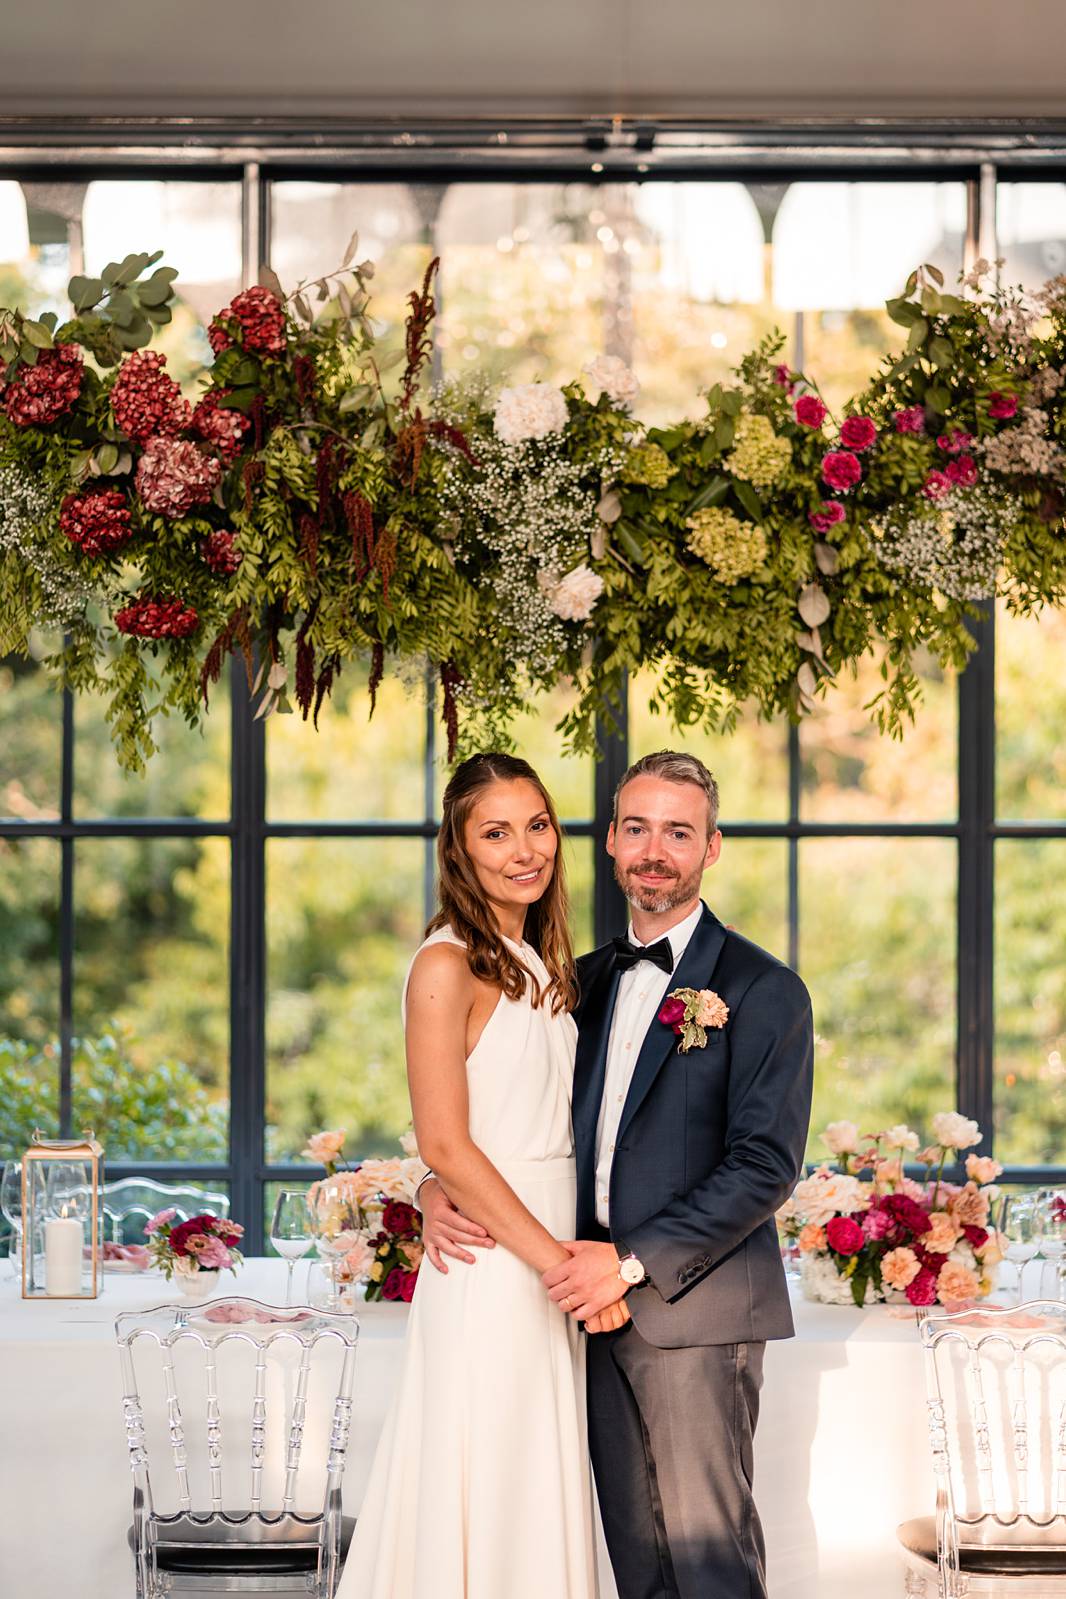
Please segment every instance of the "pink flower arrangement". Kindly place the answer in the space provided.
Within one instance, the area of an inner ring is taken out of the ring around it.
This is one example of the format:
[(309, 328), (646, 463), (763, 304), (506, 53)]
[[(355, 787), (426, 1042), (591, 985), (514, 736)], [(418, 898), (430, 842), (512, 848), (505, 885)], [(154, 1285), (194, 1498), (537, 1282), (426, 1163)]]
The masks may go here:
[(195, 507), (209, 502), (221, 480), (221, 467), (217, 460), (206, 455), (191, 441), (158, 435), (147, 441), (136, 471), (136, 487), (142, 502), (147, 510), (172, 518), (182, 517)]
[(896, 410), (893, 414), (893, 421), (895, 429), (898, 433), (909, 434), (922, 434), (925, 430), (925, 414), (923, 406), (914, 406)]
[(60, 343), (49, 349), (41, 350), (34, 365), (21, 366), (3, 389), (3, 409), (9, 420), (17, 426), (24, 427), (47, 425), (70, 411), (78, 400), (84, 376), (84, 364), (81, 352), (74, 344)]
[(848, 450), (863, 451), (872, 447), (878, 436), (877, 427), (870, 418), (853, 414), (845, 419), (840, 429), (840, 441)]
[(994, 391), (989, 395), (988, 414), (992, 420), (1007, 420), (1012, 418), (1016, 415), (1019, 403), (1017, 395), (1003, 393), (999, 391)]
[(412, 1144), (405, 1158), (367, 1159), (347, 1169), (339, 1169), (346, 1136), (345, 1129), (331, 1129), (311, 1135), (302, 1154), (325, 1165), (328, 1177), (311, 1185), (308, 1195), (319, 1252), (326, 1258), (337, 1286), (343, 1290), (362, 1283), (367, 1301), (383, 1298), (410, 1302), (424, 1251), (421, 1236), (421, 1216), (412, 1203), (419, 1178), (426, 1172)]
[(825, 534), (834, 526), (839, 524), (846, 516), (846, 508), (837, 501), (823, 501), (820, 512), (813, 512), (808, 514), (808, 520), (815, 531), (821, 534)]
[(816, 430), (821, 428), (828, 414), (828, 410), (824, 403), (816, 396), (812, 394), (804, 394), (795, 403), (794, 409), (796, 421), (805, 426)]
[(244, 1228), (228, 1219), (204, 1213), (175, 1224), (176, 1207), (169, 1207), (154, 1215), (144, 1228), (148, 1243), (147, 1247), (154, 1263), (162, 1269), (168, 1281), (174, 1273), (186, 1276), (201, 1270), (236, 1270), (243, 1260), (239, 1247)]
[(823, 459), (821, 469), (822, 478), (831, 488), (839, 492), (845, 492), (856, 485), (862, 478), (862, 468), (857, 456), (849, 450), (828, 452)]

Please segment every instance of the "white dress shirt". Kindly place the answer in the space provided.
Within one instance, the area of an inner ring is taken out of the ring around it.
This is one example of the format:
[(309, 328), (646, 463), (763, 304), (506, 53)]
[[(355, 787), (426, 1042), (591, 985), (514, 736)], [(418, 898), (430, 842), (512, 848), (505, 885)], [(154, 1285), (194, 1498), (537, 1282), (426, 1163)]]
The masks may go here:
[[(645, 1037), (673, 980), (673, 971), (669, 975), (652, 962), (642, 961), (621, 974), (611, 1023), (604, 1085), (596, 1134), (596, 1216), (602, 1227), (608, 1228), (610, 1179), (617, 1135), (624, 1105), (637, 1059)], [(691, 914), (663, 935), (670, 943), (675, 971), (701, 918), (703, 906), (699, 903)], [(633, 944), (640, 947), (630, 924), (627, 935)]]

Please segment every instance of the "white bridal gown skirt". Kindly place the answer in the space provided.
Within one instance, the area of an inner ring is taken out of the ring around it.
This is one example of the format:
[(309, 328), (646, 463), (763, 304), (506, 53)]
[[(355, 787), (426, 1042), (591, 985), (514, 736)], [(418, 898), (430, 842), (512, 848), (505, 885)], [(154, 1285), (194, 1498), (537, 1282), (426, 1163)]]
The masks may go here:
[[(597, 1591), (584, 1387), (584, 1348), (576, 1324), (550, 1301), (535, 1271), (499, 1246), (477, 1251), (475, 1266), (451, 1259), (447, 1276), (423, 1263), (413, 1303), (399, 1391), (382, 1436), (339, 1590), (339, 1599), (594, 1599)], [(573, 1158), (496, 1162), (515, 1192), (555, 1237), (573, 1237), (576, 1187)]]

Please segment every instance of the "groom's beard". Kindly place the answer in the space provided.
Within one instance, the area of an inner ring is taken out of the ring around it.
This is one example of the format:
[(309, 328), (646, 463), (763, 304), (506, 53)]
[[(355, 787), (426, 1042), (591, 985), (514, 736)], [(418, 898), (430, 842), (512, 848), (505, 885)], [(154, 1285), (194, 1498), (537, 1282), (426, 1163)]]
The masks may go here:
[[(685, 878), (662, 862), (644, 861), (637, 866), (623, 870), (615, 859), (614, 871), (617, 882), (630, 905), (650, 914), (664, 914), (698, 897), (703, 871), (702, 867)], [(648, 872), (673, 878), (672, 884), (649, 885), (642, 882), (640, 874)]]

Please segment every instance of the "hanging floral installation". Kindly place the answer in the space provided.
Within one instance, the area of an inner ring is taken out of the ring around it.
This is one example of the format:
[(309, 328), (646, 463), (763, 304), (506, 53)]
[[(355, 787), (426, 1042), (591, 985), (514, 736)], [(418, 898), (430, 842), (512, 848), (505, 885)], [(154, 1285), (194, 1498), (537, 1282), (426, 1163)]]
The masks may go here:
[(610, 722), (626, 672), (655, 667), (657, 702), (677, 727), (731, 728), (744, 704), (764, 716), (809, 714), (831, 679), (881, 643), (883, 688), (869, 708), (883, 732), (899, 733), (918, 703), (917, 650), (958, 669), (973, 646), (967, 618), (993, 594), (1020, 613), (1065, 599), (1066, 279), (1033, 296), (996, 288), (983, 261), (950, 294), (934, 267), (920, 268), (888, 309), (907, 345), (834, 420), (809, 379), (780, 363), (781, 338), (768, 338), (740, 362), (735, 382), (710, 387), (702, 415), (666, 428), (644, 428), (634, 413), (639, 384), (621, 360), (600, 356), (563, 388), (536, 383), (489, 393), (483, 384), (428, 386), (435, 261), (409, 300), (404, 354), (388, 377), (368, 313), (373, 264), (355, 262), (354, 239), (341, 271), (287, 295), (269, 270), (214, 317), (207, 334), (215, 357), (192, 404), (148, 344), (170, 317), (176, 273), (145, 253), (70, 282), (71, 319), (0, 310), (0, 653), (27, 651), (31, 629), (51, 629), (62, 642), (46, 665), (72, 689), (104, 692), (120, 763), (137, 770), (153, 752), (152, 719), (176, 712), (196, 724), (232, 650), (242, 651), (259, 715), (296, 708), (315, 723), (340, 672), (369, 657), (371, 703), (386, 671), (435, 676), (451, 754), (506, 742), (508, 725), (535, 694), (568, 679), (577, 698), (561, 729), (572, 749), (594, 750), (598, 717)]

